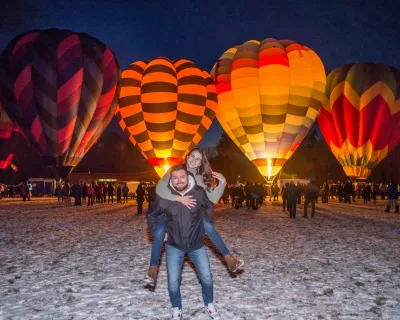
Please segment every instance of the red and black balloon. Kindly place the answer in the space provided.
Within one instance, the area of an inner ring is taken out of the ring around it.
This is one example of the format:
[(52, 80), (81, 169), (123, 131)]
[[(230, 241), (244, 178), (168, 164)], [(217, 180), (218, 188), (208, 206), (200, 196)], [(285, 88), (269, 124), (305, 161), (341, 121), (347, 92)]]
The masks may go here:
[(120, 76), (119, 65), (114, 55), (106, 45), (97, 39), (87, 34), (73, 32), (68, 30), (50, 29), (32, 31), (18, 36), (12, 40), (3, 52), (0, 59), (1, 96), (3, 105), (10, 118), (17, 123), (22, 130), (29, 143), (33, 144), (42, 156), (45, 165), (54, 168), (58, 177), (65, 178), (79, 162), (99, 137), (114, 115), (117, 104), (118, 81)]
[(11, 120), (6, 113), (1, 104), (0, 105), (0, 175), (2, 171), (8, 169), (12, 165), (12, 161), (15, 155), (16, 150), (15, 149), (17, 138), (20, 134), (18, 131), (18, 127)]

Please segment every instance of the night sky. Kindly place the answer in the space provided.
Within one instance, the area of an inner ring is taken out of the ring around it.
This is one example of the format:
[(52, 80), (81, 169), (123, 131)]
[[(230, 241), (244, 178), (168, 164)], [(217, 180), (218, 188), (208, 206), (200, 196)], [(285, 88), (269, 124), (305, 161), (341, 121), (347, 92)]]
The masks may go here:
[[(66, 0), (62, 1), (29, 1), (7, 0), (0, 10), (0, 46), (4, 48), (14, 36), (32, 29), (65, 28), (75, 31), (88, 33), (98, 38), (109, 46), (116, 54), (123, 70), (132, 62), (138, 60), (149, 60), (158, 56), (165, 56), (171, 59), (185, 58), (193, 61), (199, 66), (209, 71), (220, 56), (226, 49), (251, 39), (260, 40), (270, 37), (281, 39), (290, 39), (312, 48), (321, 58), (325, 66), (327, 73), (336, 67), (350, 62), (380, 62), (400, 68), (400, 20), (398, 14), (400, 7), (400, 1), (380, 1), (336, 0), (328, 2), (324, 1), (248, 1), (157, 1), (153, 0), (85, 1)], [(222, 130), (216, 119), (201, 143), (202, 147), (215, 145), (221, 136)], [(119, 130), (114, 120), (110, 130)]]

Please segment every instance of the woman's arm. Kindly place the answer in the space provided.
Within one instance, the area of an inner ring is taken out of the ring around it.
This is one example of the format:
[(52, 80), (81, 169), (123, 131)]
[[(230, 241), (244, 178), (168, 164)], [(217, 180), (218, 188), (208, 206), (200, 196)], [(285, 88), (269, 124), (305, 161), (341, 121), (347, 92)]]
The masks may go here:
[(156, 189), (156, 193), (161, 197), (168, 200), (172, 201), (176, 201), (177, 196), (172, 194), (171, 190), (169, 189), (168, 185), (170, 178), (170, 172), (169, 169), (158, 183)]
[(209, 200), (214, 203), (217, 203), (222, 196), (224, 189), (226, 185), (226, 181), (225, 177), (221, 174), (216, 172), (213, 172), (213, 177), (219, 180), (219, 183), (217, 187), (211, 190), (206, 190)]

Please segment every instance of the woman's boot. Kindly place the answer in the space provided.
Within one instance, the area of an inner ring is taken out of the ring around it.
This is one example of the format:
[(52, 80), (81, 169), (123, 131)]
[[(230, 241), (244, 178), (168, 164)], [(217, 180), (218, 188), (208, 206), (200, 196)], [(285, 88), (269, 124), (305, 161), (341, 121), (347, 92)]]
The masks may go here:
[(238, 260), (231, 255), (230, 253), (225, 256), (224, 257), (225, 260), (227, 264), (229, 271), (233, 273), (237, 272), (244, 264), (244, 262), (239, 260)]

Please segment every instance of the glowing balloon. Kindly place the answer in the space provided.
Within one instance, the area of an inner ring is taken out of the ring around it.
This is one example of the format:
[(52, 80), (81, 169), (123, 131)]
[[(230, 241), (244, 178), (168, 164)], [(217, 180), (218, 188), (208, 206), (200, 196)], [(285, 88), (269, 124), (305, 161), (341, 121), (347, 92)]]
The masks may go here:
[(10, 118), (19, 125), (27, 139), (41, 153), (45, 165), (53, 167), (59, 177), (65, 178), (80, 161), (112, 119), (116, 109), (119, 72), (119, 66), (113, 54), (107, 46), (92, 36), (67, 30), (49, 29), (28, 32), (13, 39), (2, 54), (0, 69), (2, 100), (4, 107)]
[(382, 64), (370, 63), (359, 63), (347, 65), (337, 68), (330, 73), (327, 78), (326, 94), (329, 99), (322, 107), (317, 121), (327, 143), (342, 166), (347, 176), (357, 179), (365, 179), (371, 174), (371, 169), (378, 165), (400, 141), (400, 70)]
[(19, 135), (16, 129), (17, 129), (15, 125), (8, 116), (0, 103), (0, 171), (6, 169), (10, 166), (15, 155), (15, 149), (13, 143), (15, 140), (15, 135)]
[(241, 45), (229, 49), (221, 56), (211, 71), (217, 90), (218, 100), (217, 118), (226, 132), (247, 157), (259, 170), (264, 177), (275, 176), (301, 143), (316, 119), (324, 94), (326, 78), (324, 67), (320, 59), (316, 53), (307, 47), (288, 40), (267, 39), (260, 42), (255, 40), (248, 41)]
[(166, 58), (157, 58), (149, 62), (139, 61), (132, 64), (122, 73), (121, 88), (119, 99), (119, 109), (117, 114), (120, 119), (119, 123), (124, 132), (128, 135), (130, 140), (153, 166), (161, 178), (170, 166), (181, 163), (189, 151), (198, 144), (212, 123), (217, 105), (217, 98), (214, 84), (208, 73), (202, 70), (189, 60), (183, 60), (171, 61)]

